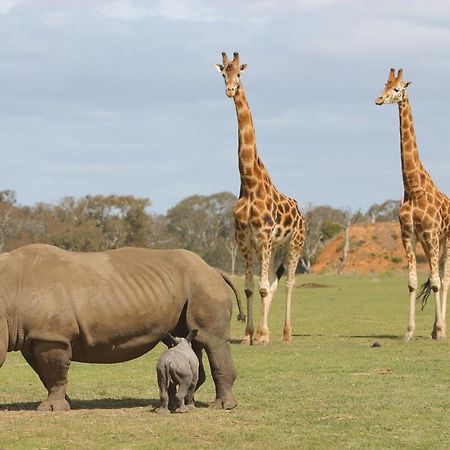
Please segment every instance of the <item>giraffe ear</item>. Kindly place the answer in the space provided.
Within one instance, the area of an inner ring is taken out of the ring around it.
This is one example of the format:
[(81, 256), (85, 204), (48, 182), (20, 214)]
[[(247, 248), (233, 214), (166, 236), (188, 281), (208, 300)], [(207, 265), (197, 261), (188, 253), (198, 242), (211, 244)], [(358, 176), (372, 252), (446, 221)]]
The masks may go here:
[(244, 64), (240, 65), (240, 70), (241, 72), (245, 70), (246, 70), (247, 66), (247, 64)]
[(215, 64), (215, 66), (219, 73), (223, 73), (222, 72), (224, 68), (224, 66), (220, 64)]
[(413, 83), (410, 81), (406, 82), (405, 81), (404, 87), (406, 88)]

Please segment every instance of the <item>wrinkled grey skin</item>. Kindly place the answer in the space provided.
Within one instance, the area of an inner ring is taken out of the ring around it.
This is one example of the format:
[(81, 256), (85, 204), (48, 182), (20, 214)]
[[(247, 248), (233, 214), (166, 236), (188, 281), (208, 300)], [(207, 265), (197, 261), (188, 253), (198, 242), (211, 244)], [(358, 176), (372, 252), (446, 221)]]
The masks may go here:
[(186, 338), (177, 338), (169, 334), (169, 338), (174, 345), (161, 355), (157, 362), (157, 377), (161, 403), (160, 407), (155, 410), (157, 413), (166, 414), (170, 412), (169, 408), (174, 409), (178, 413), (183, 413), (188, 412), (190, 408), (195, 408), (194, 398), (194, 394), (199, 375), (199, 361), (191, 346), (191, 341), (197, 334), (198, 330), (192, 330)]
[(154, 250), (135, 248), (126, 248), (102, 252), (82, 253), (65, 251), (49, 245), (34, 244), (0, 255), (0, 368), (8, 351), (20, 351), (37, 374), (48, 391), (48, 397), (39, 405), (38, 410), (67, 410), (71, 408), (66, 396), (67, 376), (71, 361), (94, 363), (117, 363), (137, 358), (150, 350), (170, 332), (179, 336), (185, 336), (189, 330), (199, 330), (192, 347), (199, 360), (199, 377), (197, 388), (205, 381), (205, 374), (202, 362), (202, 350), (206, 349), (216, 390), (216, 397), (213, 406), (229, 409), (237, 405), (231, 390), (236, 374), (230, 350), (230, 325), (232, 305), (227, 285), (230, 281), (196, 255), (186, 250)]

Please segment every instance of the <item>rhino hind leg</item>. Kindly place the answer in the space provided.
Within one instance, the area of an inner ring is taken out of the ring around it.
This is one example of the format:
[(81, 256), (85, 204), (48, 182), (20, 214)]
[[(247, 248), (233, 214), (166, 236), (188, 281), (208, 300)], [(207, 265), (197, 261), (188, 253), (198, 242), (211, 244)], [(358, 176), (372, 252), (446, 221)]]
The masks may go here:
[(157, 377), (159, 390), (160, 400), (160, 406), (154, 410), (159, 414), (169, 414), (170, 412), (169, 408), (170, 400), (170, 390), (167, 383), (166, 372), (158, 367), (157, 370)]
[(194, 394), (196, 390), (197, 382), (195, 378), (190, 385), (188, 389), (187, 393), (185, 397), (185, 404), (187, 408), (191, 409), (195, 409)]
[(175, 397), (176, 401), (177, 407), (175, 411), (177, 413), (185, 413), (189, 412), (189, 408), (185, 405), (185, 399), (188, 394), (192, 381), (189, 377), (184, 377), (180, 379), (180, 380), (177, 392)]
[(5, 323), (4, 327), (0, 326), (0, 367), (3, 365), (6, 359), (7, 352), (8, 348), (8, 331)]
[(38, 411), (55, 411), (70, 410), (70, 405), (66, 398), (66, 394), (67, 378), (70, 362), (71, 353), (69, 345), (61, 342), (50, 342), (37, 340), (32, 343), (32, 356), (26, 354), (25, 358), (38, 375), (46, 388), (48, 392), (48, 397), (37, 407)]

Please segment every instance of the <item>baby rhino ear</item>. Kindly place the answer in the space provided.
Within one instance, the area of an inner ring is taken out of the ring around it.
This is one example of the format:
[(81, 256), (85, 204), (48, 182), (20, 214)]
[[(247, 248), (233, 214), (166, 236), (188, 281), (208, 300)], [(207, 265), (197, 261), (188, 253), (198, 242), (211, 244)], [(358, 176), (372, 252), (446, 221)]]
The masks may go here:
[(171, 348), (175, 346), (179, 343), (179, 338), (174, 337), (172, 334), (168, 333), (162, 340), (163, 343), (169, 348)]
[(191, 342), (196, 336), (198, 332), (198, 331), (196, 328), (195, 330), (191, 330), (187, 336), (186, 339), (189, 342)]

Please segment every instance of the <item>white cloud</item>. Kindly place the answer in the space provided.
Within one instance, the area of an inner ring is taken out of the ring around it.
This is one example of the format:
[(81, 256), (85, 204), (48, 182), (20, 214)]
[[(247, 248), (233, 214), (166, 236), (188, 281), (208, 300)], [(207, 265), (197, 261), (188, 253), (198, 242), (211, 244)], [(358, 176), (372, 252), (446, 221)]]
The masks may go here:
[(308, 47), (312, 53), (318, 52), (322, 55), (336, 57), (350, 55), (354, 57), (368, 56), (375, 57), (382, 55), (386, 55), (400, 59), (410, 57), (418, 52), (429, 52), (427, 55), (448, 53), (448, 42), (450, 42), (450, 29), (438, 26), (399, 19), (395, 20), (365, 18), (358, 23), (341, 26), (338, 39), (334, 34), (316, 35), (308, 42)]
[(149, 2), (139, 2), (131, 0), (114, 0), (96, 9), (98, 12), (108, 17), (126, 20), (133, 20), (148, 17), (160, 17), (172, 20), (211, 22), (219, 19), (221, 15), (214, 12), (214, 8), (199, 0), (161, 0)]
[(6, 14), (12, 9), (19, 3), (19, 0), (0, 0), (0, 14)]

